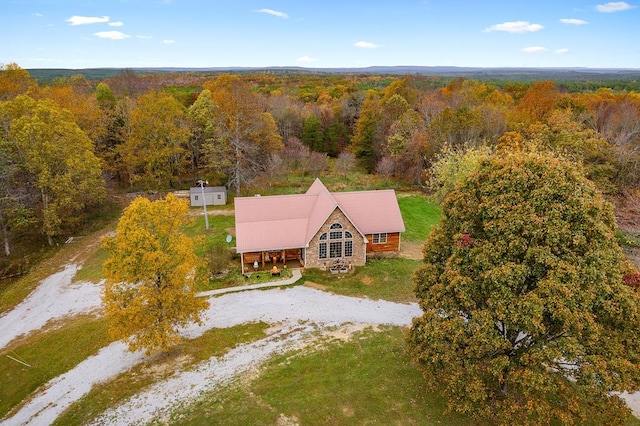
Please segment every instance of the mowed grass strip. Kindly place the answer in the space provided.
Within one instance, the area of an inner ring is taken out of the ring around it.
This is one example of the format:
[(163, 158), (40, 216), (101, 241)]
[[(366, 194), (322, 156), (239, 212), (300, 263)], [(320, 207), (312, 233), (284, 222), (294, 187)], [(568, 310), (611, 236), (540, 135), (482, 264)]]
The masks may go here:
[(355, 267), (353, 271), (345, 274), (335, 274), (317, 269), (306, 269), (300, 282), (302, 283), (309, 282), (311, 286), (318, 285), (321, 289), (348, 296), (357, 297), (367, 297), (375, 300), (382, 299), (402, 303), (417, 302), (414, 292), (413, 272), (418, 266), (420, 262), (416, 260), (400, 258), (369, 259), (365, 266)]
[(86, 281), (98, 284), (104, 277), (102, 266), (108, 255), (107, 251), (100, 247), (93, 251), (87, 258), (81, 266), (81, 267), (76, 274), (73, 279), (74, 282), (82, 281)]
[(441, 209), (439, 205), (428, 200), (422, 195), (401, 196), (397, 199), (405, 225), (406, 232), (402, 234), (402, 239), (408, 241), (419, 243), (424, 243), (433, 226), (437, 225), (441, 216)]
[[(11, 409), (17, 406), (33, 392), (53, 378), (68, 371), (111, 342), (107, 332), (106, 319), (87, 315), (83, 315), (66, 319), (58, 324), (53, 324), (56, 328), (52, 330), (35, 332), (17, 343), (9, 346), (0, 352), (0, 418), (4, 417)], [(10, 356), (30, 365), (30, 368), (7, 357)]]
[(286, 424), (317, 425), (344, 425), (365, 424), (474, 425), (478, 423), (457, 414), (443, 415), (446, 401), (428, 390), (420, 372), (405, 351), (404, 330), (397, 327), (386, 327), (377, 332), (369, 330), (353, 336), (349, 342), (334, 341), (323, 344), (320, 348), (302, 351), (293, 356), (289, 353), (274, 358), (262, 371), (259, 377), (249, 382), (241, 380), (228, 387), (203, 396), (197, 402), (175, 413), (170, 422), (186, 425), (218, 424), (231, 425), (263, 425)]
[(250, 323), (222, 329), (216, 328), (208, 330), (201, 336), (194, 339), (185, 340), (167, 352), (151, 356), (148, 360), (126, 372), (105, 383), (95, 385), (90, 392), (74, 404), (53, 423), (60, 425), (79, 425), (86, 424), (111, 407), (116, 406), (153, 384), (168, 378), (177, 372), (185, 370), (214, 356), (221, 356), (237, 345), (258, 340), (264, 337), (268, 324), (261, 323)]

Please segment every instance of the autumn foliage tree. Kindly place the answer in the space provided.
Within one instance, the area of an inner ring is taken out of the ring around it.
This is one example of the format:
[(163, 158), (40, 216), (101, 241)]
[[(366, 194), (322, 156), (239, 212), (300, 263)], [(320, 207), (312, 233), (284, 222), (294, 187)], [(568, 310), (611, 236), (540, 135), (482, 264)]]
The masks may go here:
[(130, 351), (143, 349), (149, 354), (158, 350), (165, 351), (179, 341), (178, 329), (194, 321), (199, 323), (201, 312), (207, 305), (206, 299), (195, 298), (195, 283), (199, 276), (200, 261), (194, 252), (193, 241), (181, 231), (188, 219), (188, 206), (186, 201), (177, 198), (170, 194), (165, 199), (152, 202), (145, 198), (138, 197), (127, 207), (118, 223), (115, 236), (106, 238), (102, 244), (109, 255), (103, 266), (107, 279), (103, 299), (110, 333), (114, 338), (127, 340)]
[(4, 101), (12, 99), (19, 95), (28, 93), (29, 89), (37, 87), (37, 85), (28, 72), (28, 71), (21, 68), (16, 63), (12, 63), (5, 65), (0, 65), (0, 101)]
[[(204, 124), (208, 132), (207, 138), (203, 145), (205, 167), (217, 172), (223, 171), (228, 176), (228, 185), (236, 189), (236, 195), (240, 194), (241, 186), (250, 182), (259, 174), (265, 170), (270, 154), (281, 151), (284, 146), (273, 116), (267, 112), (258, 95), (252, 92), (250, 86), (235, 75), (221, 75), (213, 81), (204, 85), (206, 90), (200, 95), (210, 97), (210, 101), (196, 101), (204, 109), (209, 111)], [(190, 113), (196, 114), (196, 110)], [(197, 114), (203, 116), (202, 112)]]
[(624, 422), (629, 411), (615, 392), (636, 391), (640, 388), (640, 299), (635, 291), (623, 283), (624, 259), (615, 237), (616, 226), (611, 206), (574, 165), (554, 158), (549, 154), (517, 152), (497, 154), (482, 162), (476, 171), (448, 195), (443, 204), (443, 218), (425, 244), (423, 265), (415, 274), (416, 289), (423, 315), (415, 319), (408, 338), (411, 354), (424, 367), (426, 379), (448, 399), (450, 409), (501, 424), (549, 424), (555, 421), (564, 424), (612, 424)]
[(146, 189), (157, 189), (169, 186), (172, 180), (184, 170), (187, 163), (185, 147), (191, 135), (187, 123), (183, 106), (174, 98), (166, 93), (155, 91), (151, 91), (146, 93), (138, 99), (136, 107), (131, 111), (130, 126), (125, 135), (125, 141), (116, 148), (119, 160), (128, 177), (131, 186), (140, 185)]
[[(49, 245), (53, 244), (53, 238), (76, 224), (88, 206), (97, 205), (104, 199), (106, 192), (99, 159), (95, 156), (93, 143), (89, 138), (78, 126), (69, 112), (59, 107), (49, 100), (37, 101), (25, 95), (21, 95), (11, 101), (0, 104), (0, 116), (7, 129), (5, 147), (15, 161), (14, 165), (24, 174), (26, 195), (32, 200), (31, 207), (42, 225), (42, 232), (47, 238)], [(11, 192), (17, 193), (17, 189)]]

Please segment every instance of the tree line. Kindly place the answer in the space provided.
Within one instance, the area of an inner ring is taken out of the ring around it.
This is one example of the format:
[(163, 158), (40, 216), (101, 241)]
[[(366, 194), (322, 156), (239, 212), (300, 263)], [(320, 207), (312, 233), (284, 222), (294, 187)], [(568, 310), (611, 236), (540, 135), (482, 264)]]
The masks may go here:
[(345, 173), (356, 167), (423, 187), (429, 180), (431, 167), (446, 152), (462, 155), (470, 149), (494, 149), (501, 137), (535, 143), (585, 166), (585, 172), (606, 194), (617, 195), (634, 191), (640, 182), (640, 98), (639, 93), (607, 89), (570, 93), (551, 81), (494, 85), (474, 80), (454, 79), (442, 88), (435, 77), (410, 76), (342, 75), (255, 73), (207, 75), (190, 72), (140, 75), (128, 70), (99, 81), (89, 81), (80, 75), (55, 79), (41, 85), (15, 63), (0, 68), (0, 183), (0, 222), (5, 255), (28, 229), (35, 229), (51, 244), (63, 237), (104, 200), (108, 188), (138, 191), (189, 187), (197, 178), (228, 186), (238, 195), (258, 177), (282, 175), (295, 168), (318, 175), (331, 164)]

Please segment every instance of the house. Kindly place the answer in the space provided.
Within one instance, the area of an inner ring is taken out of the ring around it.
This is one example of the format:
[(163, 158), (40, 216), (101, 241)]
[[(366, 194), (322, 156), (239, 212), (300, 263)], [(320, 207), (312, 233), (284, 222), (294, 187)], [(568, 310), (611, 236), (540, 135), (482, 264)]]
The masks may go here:
[(365, 265), (368, 253), (399, 252), (401, 234), (405, 228), (394, 190), (382, 190), (351, 192), (330, 192), (317, 178), (305, 194), (292, 195), (242, 197), (235, 198), (236, 249), (241, 258), (243, 272), (253, 268), (264, 268), (271, 264), (297, 261), (306, 267), (328, 268), (337, 263), (349, 266)]
[(189, 191), (190, 203), (191, 207), (198, 206), (203, 206), (203, 200), (205, 200), (207, 206), (212, 205), (225, 205), (227, 201), (227, 192), (224, 186), (205, 187), (201, 187), (191, 187)]

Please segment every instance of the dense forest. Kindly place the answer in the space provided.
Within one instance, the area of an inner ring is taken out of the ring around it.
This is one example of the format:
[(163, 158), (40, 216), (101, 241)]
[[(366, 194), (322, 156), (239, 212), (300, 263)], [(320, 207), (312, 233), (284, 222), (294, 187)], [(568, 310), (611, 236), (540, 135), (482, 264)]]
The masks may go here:
[(163, 191), (188, 188), (198, 179), (228, 186), (234, 194), (243, 195), (255, 182), (295, 171), (318, 175), (329, 168), (344, 173), (358, 169), (429, 191), (433, 165), (444, 158), (463, 158), (466, 153), (527, 146), (570, 159), (615, 203), (637, 213), (640, 178), (640, 97), (637, 80), (597, 81), (478, 79), (396, 74), (300, 72), (271, 70), (232, 73), (184, 71), (142, 72), (119, 70), (96, 76), (61, 73), (37, 78), (14, 63), (0, 67), (0, 236), (4, 261), (0, 264), (0, 275), (9, 275), (22, 267), (25, 251), (39, 244), (46, 246), (62, 242), (80, 227), (86, 226), (103, 207), (110, 194), (143, 191)]

